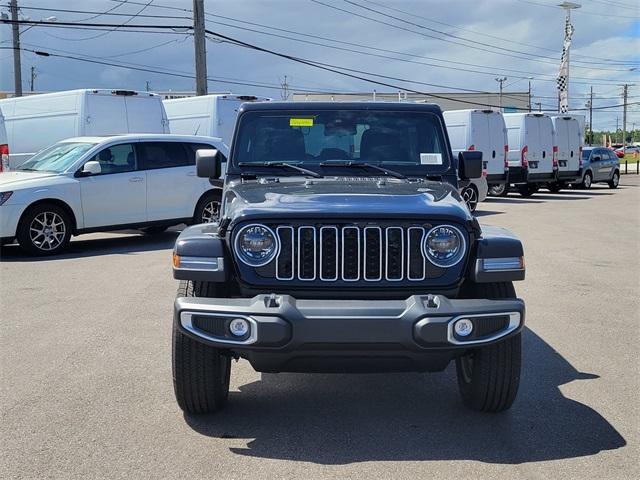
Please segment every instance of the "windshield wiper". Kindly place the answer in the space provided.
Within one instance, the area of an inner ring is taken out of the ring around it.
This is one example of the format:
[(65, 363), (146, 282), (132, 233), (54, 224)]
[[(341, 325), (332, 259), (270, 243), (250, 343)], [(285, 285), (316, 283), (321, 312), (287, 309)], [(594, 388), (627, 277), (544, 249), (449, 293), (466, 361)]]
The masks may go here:
[(386, 175), (399, 179), (406, 179), (407, 177), (403, 174), (399, 172), (376, 165), (364, 162), (354, 161), (332, 161), (331, 160), (320, 163), (320, 166), (326, 167), (329, 166), (333, 166), (353, 168), (369, 168), (383, 173)]
[(294, 164), (283, 162), (239, 162), (237, 165), (240, 167), (250, 167), (254, 166), (272, 168), (289, 168), (297, 171), (311, 177), (318, 178), (323, 178), (323, 175), (308, 169), (299, 166)]

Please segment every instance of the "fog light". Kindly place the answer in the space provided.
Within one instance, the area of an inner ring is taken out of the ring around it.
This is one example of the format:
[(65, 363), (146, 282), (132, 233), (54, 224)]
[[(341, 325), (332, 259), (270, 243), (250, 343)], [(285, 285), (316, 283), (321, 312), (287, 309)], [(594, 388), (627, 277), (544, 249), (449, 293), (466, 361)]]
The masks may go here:
[(241, 318), (237, 318), (232, 320), (229, 324), (229, 330), (232, 335), (238, 337), (242, 337), (246, 336), (249, 332), (250, 326), (248, 321)]
[(469, 336), (472, 332), (473, 328), (473, 324), (471, 320), (467, 319), (459, 319), (454, 325), (454, 330), (457, 336), (464, 337)]

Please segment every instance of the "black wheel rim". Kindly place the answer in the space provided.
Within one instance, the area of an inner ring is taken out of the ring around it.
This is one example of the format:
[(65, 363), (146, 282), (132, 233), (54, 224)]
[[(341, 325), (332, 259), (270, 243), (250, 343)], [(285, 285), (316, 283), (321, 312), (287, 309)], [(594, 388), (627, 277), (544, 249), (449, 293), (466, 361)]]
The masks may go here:
[(475, 211), (478, 201), (478, 197), (476, 192), (474, 188), (468, 187), (462, 193), (463, 198), (467, 204), (470, 211)]

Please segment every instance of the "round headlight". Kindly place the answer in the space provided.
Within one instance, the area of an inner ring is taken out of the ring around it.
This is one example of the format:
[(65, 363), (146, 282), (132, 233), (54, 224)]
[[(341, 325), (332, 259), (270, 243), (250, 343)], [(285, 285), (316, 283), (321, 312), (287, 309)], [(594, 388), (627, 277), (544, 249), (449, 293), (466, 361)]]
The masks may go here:
[(263, 225), (254, 224), (243, 227), (236, 236), (235, 247), (236, 251), (239, 258), (242, 262), (250, 266), (255, 267), (263, 266), (267, 264), (276, 256), (278, 249), (278, 242), (273, 230)]
[(466, 245), (465, 244), (465, 239), (461, 232), (458, 228), (448, 225), (441, 225), (431, 229), (426, 236), (423, 246), (423, 250), (426, 257), (435, 265), (444, 268), (453, 266), (460, 262), (464, 257)]

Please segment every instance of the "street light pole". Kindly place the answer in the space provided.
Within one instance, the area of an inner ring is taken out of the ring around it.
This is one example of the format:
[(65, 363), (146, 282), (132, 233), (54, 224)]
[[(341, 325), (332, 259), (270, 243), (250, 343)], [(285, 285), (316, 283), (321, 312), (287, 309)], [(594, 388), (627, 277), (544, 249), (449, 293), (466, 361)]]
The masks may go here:
[(558, 79), (559, 101), (559, 111), (566, 114), (569, 109), (569, 78), (570, 50), (571, 40), (574, 30), (570, 20), (571, 20), (570, 13), (572, 9), (577, 9), (581, 7), (581, 5), (573, 2), (565, 1), (558, 5), (565, 10), (565, 31), (560, 69)]

